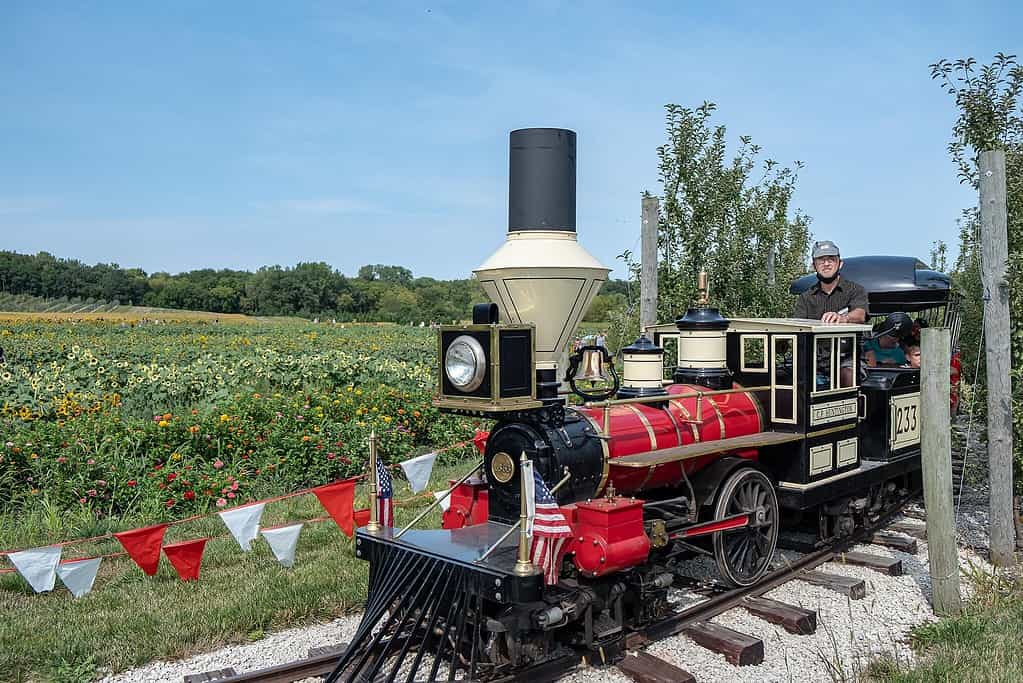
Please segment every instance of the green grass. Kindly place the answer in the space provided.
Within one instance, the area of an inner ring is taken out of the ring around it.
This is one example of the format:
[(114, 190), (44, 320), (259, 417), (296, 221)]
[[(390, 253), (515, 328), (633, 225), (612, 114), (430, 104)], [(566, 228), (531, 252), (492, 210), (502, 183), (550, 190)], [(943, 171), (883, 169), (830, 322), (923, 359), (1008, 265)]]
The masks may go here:
[[(365, 598), (368, 566), (354, 556), (352, 543), (331, 521), (306, 525), (300, 536), (294, 569), (281, 568), (266, 544), (258, 540), (250, 553), (243, 553), (230, 536), (208, 542), (198, 582), (181, 582), (164, 557), (156, 577), (147, 577), (127, 558), (104, 560), (92, 592), (77, 600), (59, 583), (52, 593), (37, 594), (16, 574), (0, 574), (0, 681), (89, 681), (105, 671), (118, 672), (159, 659), (180, 658), (229, 644), (261, 638), (265, 632), (321, 621), (359, 610)], [(37, 544), (64, 537), (68, 529), (85, 529), (73, 518), (60, 523), (40, 515), (16, 525), (0, 518), (0, 548), (22, 547), (27, 540)], [(325, 514), (314, 497), (309, 495), (267, 505), (262, 526), (293, 520), (315, 518)], [(226, 534), (226, 529), (217, 517), (169, 528), (165, 542)], [(469, 461), (435, 469), (429, 490), (439, 490), (472, 465)], [(90, 547), (65, 548), (64, 557), (115, 552), (121, 547), (112, 539)], [(415, 504), (396, 508), (398, 526), (410, 520), (430, 500), (421, 493)], [(436, 509), (419, 526), (426, 528), (440, 527), (440, 512)], [(406, 484), (395, 482), (395, 496), (400, 500), (412, 497)], [(357, 509), (367, 503), (357, 500)]]
[(985, 682), (1006, 683), (1023, 681), (1023, 579), (1004, 575), (990, 576), (978, 572), (967, 578), (974, 583), (976, 591), (972, 600), (966, 604), (961, 615), (916, 627), (911, 633), (911, 643), (921, 660), (912, 668), (888, 659), (874, 662), (867, 671), (866, 680), (894, 683), (951, 682), (958, 683)]

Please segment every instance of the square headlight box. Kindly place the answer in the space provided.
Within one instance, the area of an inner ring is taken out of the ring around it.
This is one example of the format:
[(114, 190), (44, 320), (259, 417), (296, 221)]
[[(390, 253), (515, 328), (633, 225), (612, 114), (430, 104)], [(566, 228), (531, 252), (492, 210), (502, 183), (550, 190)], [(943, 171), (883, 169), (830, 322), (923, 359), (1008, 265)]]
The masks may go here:
[[(440, 374), (440, 400), (455, 401), (464, 406), (491, 409), (526, 407), (521, 404), (535, 402), (535, 368), (534, 327), (530, 325), (476, 324), (477, 325), (441, 326), (439, 335), (438, 362)], [(482, 374), (480, 381), (461, 387), (453, 383), (445, 366), (449, 348), (456, 343), (482, 352), (483, 358), (476, 359), (481, 365)]]

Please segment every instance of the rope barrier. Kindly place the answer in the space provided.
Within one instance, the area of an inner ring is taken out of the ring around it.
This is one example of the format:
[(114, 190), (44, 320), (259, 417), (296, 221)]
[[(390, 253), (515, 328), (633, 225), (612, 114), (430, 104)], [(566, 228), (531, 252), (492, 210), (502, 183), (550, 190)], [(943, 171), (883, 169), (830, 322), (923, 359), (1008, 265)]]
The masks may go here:
[[(179, 520), (174, 520), (166, 523), (168, 527), (181, 525), (204, 518), (210, 518), (222, 511), (238, 509), (244, 507), (275, 502), (311, 493), (315, 488), (345, 481), (352, 481), (359, 482), (366, 479), (366, 475), (362, 474), (331, 482), (265, 499), (247, 502), (224, 510), (193, 515)], [(65, 540), (60, 542), (37, 545), (19, 549), (0, 551), (0, 557), (39, 547), (64, 547), (113, 539), (116, 532), (107, 533), (90, 537)], [(473, 441), (465, 440), (433, 451), (438, 454), (447, 451), (463, 447)], [(395, 506), (403, 506), (424, 496), (424, 494), (418, 494), (408, 499), (394, 501)], [(387, 468), (397, 471), (401, 469), (399, 465), (391, 465)], [(0, 573), (15, 571), (12, 569), (0, 569)]]

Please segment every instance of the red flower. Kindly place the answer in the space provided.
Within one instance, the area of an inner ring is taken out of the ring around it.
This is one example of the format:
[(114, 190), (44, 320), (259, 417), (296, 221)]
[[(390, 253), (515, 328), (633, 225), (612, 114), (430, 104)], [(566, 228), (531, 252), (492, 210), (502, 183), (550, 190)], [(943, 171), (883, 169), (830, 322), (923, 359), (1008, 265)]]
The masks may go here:
[(168, 499), (165, 503), (165, 508), (169, 508), (173, 507), (175, 503), (174, 499)]
[(129, 487), (133, 487), (137, 485), (137, 484), (136, 480), (132, 479), (127, 481), (126, 484)]
[(177, 478), (177, 474), (175, 473), (169, 473), (166, 478), (168, 482), (172, 482), (173, 481)]
[(184, 493), (183, 498), (186, 500), (193, 500), (195, 497), (195, 493), (192, 491), (188, 491)]

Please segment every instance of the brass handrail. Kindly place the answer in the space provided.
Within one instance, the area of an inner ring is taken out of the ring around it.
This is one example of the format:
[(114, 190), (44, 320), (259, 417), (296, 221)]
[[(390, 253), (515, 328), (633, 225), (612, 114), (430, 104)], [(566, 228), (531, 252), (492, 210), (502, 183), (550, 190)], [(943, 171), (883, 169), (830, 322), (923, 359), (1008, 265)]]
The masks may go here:
[(394, 541), (398, 539), (422, 519), (431, 511), (450, 495), (456, 488), (467, 480), (483, 466), (483, 460), (480, 460), (474, 467), (446, 491), (442, 496), (438, 498), (393, 537)]
[[(520, 520), (516, 522), (491, 546), (478, 558), (473, 561), (477, 563), (483, 561), (513, 533), (520, 528), (522, 522), (520, 516)], [(557, 492), (571, 477), (571, 473), (566, 466), (565, 471), (565, 476), (549, 491), (553, 494)]]
[(703, 396), (725, 395), (737, 393), (772, 390), (773, 385), (744, 387), (721, 390), (698, 391), (675, 394), (665, 394), (650, 396), (621, 399), (615, 399), (597, 402), (587, 402), (582, 405), (587, 408), (600, 408), (612, 406), (632, 404), (660, 403), (681, 398), (697, 398)]

